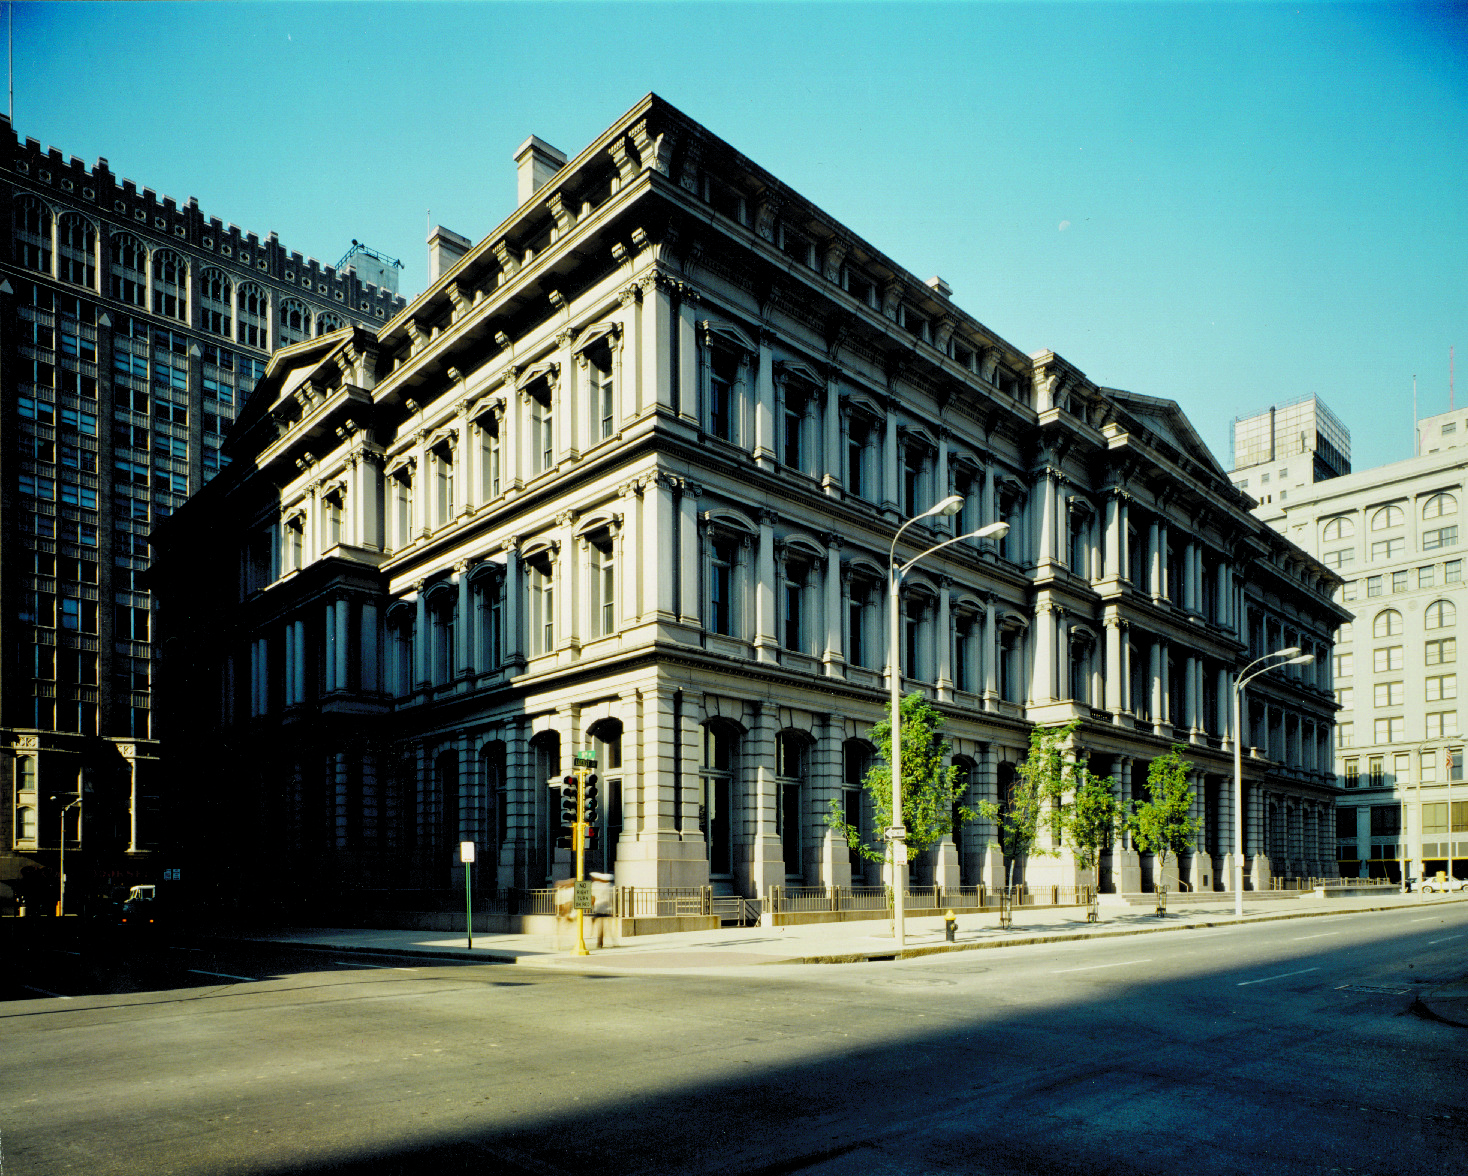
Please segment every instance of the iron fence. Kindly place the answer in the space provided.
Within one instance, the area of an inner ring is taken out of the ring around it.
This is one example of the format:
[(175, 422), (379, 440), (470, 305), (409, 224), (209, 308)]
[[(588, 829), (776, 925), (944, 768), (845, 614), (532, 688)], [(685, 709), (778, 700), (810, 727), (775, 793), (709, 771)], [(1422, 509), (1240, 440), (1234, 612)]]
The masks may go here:
[[(837, 913), (851, 911), (883, 911), (892, 909), (892, 891), (883, 886), (829, 887), (797, 886), (773, 886), (767, 901), (768, 909), (777, 914)], [(943, 887), (937, 886), (910, 886), (906, 892), (905, 910), (976, 910), (1001, 907), (1004, 890), (977, 886)], [(1010, 905), (1084, 906), (1091, 903), (1093, 892), (1091, 887), (1045, 886), (1034, 888), (1019, 883), (1008, 892)]]

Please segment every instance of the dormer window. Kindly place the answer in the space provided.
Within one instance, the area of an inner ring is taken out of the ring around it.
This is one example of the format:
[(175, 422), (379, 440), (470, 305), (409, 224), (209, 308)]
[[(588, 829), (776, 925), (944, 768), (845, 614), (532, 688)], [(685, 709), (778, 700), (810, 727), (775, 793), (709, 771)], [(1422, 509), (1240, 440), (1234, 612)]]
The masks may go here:
[(802, 265), (813, 268), (813, 252), (812, 245), (809, 239), (787, 226), (782, 226), (781, 235), (781, 249), (788, 256)]

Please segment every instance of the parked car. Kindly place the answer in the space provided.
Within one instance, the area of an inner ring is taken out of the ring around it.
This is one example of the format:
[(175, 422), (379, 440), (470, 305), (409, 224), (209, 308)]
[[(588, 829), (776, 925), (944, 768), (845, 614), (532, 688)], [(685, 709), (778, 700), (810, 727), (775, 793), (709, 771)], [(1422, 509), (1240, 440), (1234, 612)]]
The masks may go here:
[(1441, 881), (1435, 878), (1427, 878), (1420, 881), (1416, 886), (1417, 892), (1426, 893), (1451, 892), (1468, 890), (1468, 879), (1450, 878)]

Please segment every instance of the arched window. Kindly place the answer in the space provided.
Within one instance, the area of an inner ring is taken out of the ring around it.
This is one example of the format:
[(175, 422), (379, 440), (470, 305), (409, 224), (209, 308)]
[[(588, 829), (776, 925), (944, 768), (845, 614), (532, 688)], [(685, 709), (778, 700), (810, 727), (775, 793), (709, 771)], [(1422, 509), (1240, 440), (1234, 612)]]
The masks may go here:
[(1389, 505), (1381, 508), (1374, 513), (1371, 520), (1371, 530), (1376, 531), (1401, 526), (1405, 518), (1401, 507), (1394, 505)]
[(316, 317), (316, 324), (315, 335), (320, 336), (342, 329), (345, 324), (341, 317), (331, 312), (317, 312)]
[(1429, 519), (1457, 514), (1457, 503), (1454, 495), (1447, 493), (1439, 493), (1426, 500), (1423, 507), (1422, 518)]
[(116, 233), (110, 239), (111, 251), (109, 292), (112, 298), (129, 305), (142, 308), (146, 306), (146, 282), (147, 248), (135, 237), (127, 233)]
[[(437, 848), (441, 850), (452, 850), (456, 848), (467, 830), (466, 813), (462, 811), (461, 798), (458, 753), (447, 749), (434, 758), (435, 789), (438, 806), (438, 825)], [(439, 860), (447, 863), (451, 859), (445, 853)]]
[(710, 873), (715, 878), (731, 878), (733, 870), (733, 809), (738, 740), (737, 728), (721, 723), (711, 723), (704, 726), (700, 767), (701, 802), (699, 812), (699, 824), (708, 848)]
[[(873, 748), (866, 741), (851, 739), (842, 744), (843, 765), (842, 788), (842, 818), (848, 826), (856, 830), (864, 843), (871, 840), (870, 820), (865, 802), (864, 780), (874, 758)], [(855, 848), (848, 848), (848, 854), (853, 884), (866, 876), (867, 861)]]
[(281, 301), (278, 317), (279, 334), (278, 345), (282, 347), (302, 341), (310, 336), (311, 318), (309, 309), (299, 300), (291, 298)]
[(167, 249), (156, 251), (153, 256), (152, 313), (187, 322), (188, 310), (187, 287), (187, 263), (176, 253)]
[(480, 838), (485, 842), (484, 851), (485, 862), (481, 876), (481, 886), (497, 887), (497, 870), (503, 847), (509, 839), (509, 801), (507, 784), (505, 744), (501, 741), (491, 741), (480, 748), (480, 773), (485, 801), (485, 825)]
[(434, 686), (450, 685), (454, 679), (455, 619), (456, 593), (450, 587), (440, 587), (431, 593), (428, 603), (428, 612), (431, 630), (429, 677)]
[(238, 342), (263, 350), (268, 349), (268, 328), (269, 310), (267, 296), (263, 288), (248, 282), (240, 285), (238, 292), (238, 311), (239, 325)]
[(471, 589), (475, 610), (476, 628), (473, 637), (472, 654), (476, 671), (481, 673), (496, 671), (501, 665), (503, 645), (503, 575), (493, 569), (484, 569), (471, 578)]
[(777, 734), (776, 749), (777, 833), (782, 843), (786, 878), (803, 878), (803, 849), (804, 827), (802, 798), (808, 773), (809, 740), (802, 732), (786, 731)]
[(1326, 522), (1323, 532), (1323, 537), (1326, 542), (1331, 542), (1351, 538), (1354, 533), (1354, 522), (1348, 517), (1337, 517)]
[(1401, 636), (1404, 630), (1402, 614), (1394, 609), (1387, 609), (1378, 613), (1374, 619), (1373, 626), (1373, 637), (1382, 637)]
[(622, 750), (623, 728), (619, 719), (605, 719), (594, 725), (589, 732), (597, 758), (597, 773), (600, 778), (597, 827), (593, 831), (588, 868), (610, 873), (614, 871), (618, 841), (622, 831)]
[(60, 219), (58, 225), (58, 239), (60, 258), (59, 276), (62, 281), (92, 289), (96, 288), (96, 230), (89, 220), (77, 213), (66, 213)]
[(232, 338), (231, 282), (227, 275), (219, 269), (210, 268), (202, 271), (200, 278), (201, 326), (203, 330), (227, 338)]
[(26, 269), (50, 275), (52, 271), (52, 240), (53, 218), (50, 208), (40, 200), (30, 195), (19, 195), (14, 203), (14, 237), (16, 245), (15, 258), (17, 263)]
[(1438, 600), (1428, 606), (1424, 613), (1424, 626), (1428, 629), (1436, 629), (1455, 625), (1456, 611), (1454, 604), (1447, 600)]
[(544, 818), (537, 823), (539, 832), (538, 854), (543, 864), (543, 875), (547, 882), (555, 878), (555, 842), (560, 830), (560, 795), (547, 786), (560, 784), (561, 767), (560, 735), (554, 731), (545, 731), (533, 737), (530, 743), (532, 758), (531, 782), (536, 810), (544, 814)]
[(388, 684), (393, 694), (402, 697), (409, 695), (413, 687), (413, 649), (415, 621), (413, 608), (405, 606), (400, 606), (389, 612), (386, 625), (388, 641)]

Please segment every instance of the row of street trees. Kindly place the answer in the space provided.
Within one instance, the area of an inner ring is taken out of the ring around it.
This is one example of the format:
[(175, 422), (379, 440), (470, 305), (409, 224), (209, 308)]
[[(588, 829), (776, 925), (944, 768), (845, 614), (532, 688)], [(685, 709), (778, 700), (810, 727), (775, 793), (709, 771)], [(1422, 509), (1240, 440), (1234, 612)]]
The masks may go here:
[[(980, 801), (975, 811), (961, 802), (965, 785), (954, 766), (944, 764), (952, 748), (939, 732), (945, 718), (915, 691), (901, 702), (902, 810), (910, 850), (917, 854), (954, 832), (955, 825), (983, 818), (994, 823), (1007, 870), (1006, 885), (1012, 887), (1015, 861), (1034, 855), (1056, 856), (1068, 845), (1080, 866), (1099, 880), (1099, 856), (1125, 828), (1142, 850), (1157, 855), (1156, 887), (1168, 863), (1193, 846), (1199, 830), (1187, 777), (1191, 766), (1179, 744), (1150, 762), (1146, 784), (1148, 799), (1118, 802), (1114, 778), (1097, 776), (1085, 764), (1066, 756), (1068, 744), (1080, 723), (1032, 730), (1027, 760), (1018, 765), (1014, 785), (998, 802)], [(891, 763), (892, 743), (889, 721), (874, 725), (871, 735), (883, 760), (869, 770), (862, 783), (871, 798), (875, 830), (892, 825)], [(858, 827), (846, 821), (841, 803), (833, 798), (827, 820), (857, 853), (873, 862), (885, 861), (891, 849), (884, 841), (867, 841)]]

